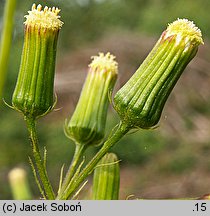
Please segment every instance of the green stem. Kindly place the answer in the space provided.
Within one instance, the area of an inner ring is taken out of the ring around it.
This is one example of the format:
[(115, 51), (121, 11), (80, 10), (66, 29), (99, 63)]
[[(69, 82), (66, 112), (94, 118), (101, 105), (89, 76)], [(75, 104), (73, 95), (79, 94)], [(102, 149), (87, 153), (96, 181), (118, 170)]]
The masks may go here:
[(81, 157), (86, 149), (85, 145), (81, 144), (76, 144), (76, 148), (74, 154), (71, 164), (65, 178), (61, 188), (58, 195), (58, 200), (59, 198), (63, 193), (68, 186), (72, 178), (75, 173), (77, 166), (81, 158)]
[(70, 185), (68, 185), (68, 186), (64, 193), (60, 195), (60, 196), (56, 198), (62, 200), (66, 200), (68, 199), (73, 195), (80, 185), (87, 177), (87, 176), (91, 174), (97, 164), (100, 160), (109, 150), (112, 146), (116, 143), (128, 132), (130, 128), (128, 125), (124, 125), (123, 123), (120, 123), (118, 127), (112, 136), (108, 138), (108, 139), (104, 144), (100, 150), (98, 152), (86, 166), (76, 178), (75, 180), (73, 176), (73, 178)]
[(10, 49), (11, 45), (11, 41), (13, 28), (13, 18), (15, 11), (16, 4), (16, 0), (7, 0), (5, 3), (4, 15), (3, 20), (3, 28), (0, 46), (0, 88), (0, 98), (2, 98), (2, 94), (4, 86), (6, 75)]
[(38, 142), (36, 128), (36, 123), (34, 119), (25, 117), (25, 118), (27, 125), (28, 130), (30, 135), (30, 138), (32, 145), (33, 156), (36, 164), (37, 170), (45, 191), (46, 195), (46, 197), (50, 200), (54, 200), (55, 198), (55, 196), (50, 182), (48, 176), (47, 172), (42, 159), (38, 145)]

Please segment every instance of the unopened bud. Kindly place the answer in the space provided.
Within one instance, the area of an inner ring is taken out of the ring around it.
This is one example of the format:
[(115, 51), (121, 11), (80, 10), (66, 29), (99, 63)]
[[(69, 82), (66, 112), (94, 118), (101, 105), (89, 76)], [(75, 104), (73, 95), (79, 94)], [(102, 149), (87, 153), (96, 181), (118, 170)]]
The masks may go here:
[(113, 153), (107, 153), (100, 161), (95, 169), (94, 173), (93, 184), (93, 199), (96, 200), (118, 200), (119, 196), (120, 173), (119, 162), (117, 156)]
[(94, 56), (92, 62), (89, 66), (89, 70), (78, 102), (75, 110), (69, 122), (66, 122), (65, 130), (66, 134), (78, 144), (91, 145), (100, 144), (104, 137), (106, 121), (108, 106), (109, 102), (108, 95), (113, 88), (116, 81), (118, 70), (117, 63), (114, 59), (115, 57), (108, 52), (105, 56), (103, 53), (99, 53), (99, 56)]
[(168, 26), (168, 27), (162, 34), (160, 38), (148, 56), (136, 72), (130, 79), (115, 95), (114, 100), (115, 108), (125, 125), (126, 123), (131, 128), (139, 127), (142, 128), (149, 128), (155, 126), (159, 120), (165, 103), (168, 97), (183, 71), (187, 65), (196, 54), (198, 49), (198, 46), (203, 43), (201, 32), (194, 24), (194, 23), (185, 19), (179, 19)]
[(36, 6), (34, 3), (31, 10), (27, 16), (26, 14), (24, 43), (21, 60), (21, 63), (18, 77), (12, 100), (13, 107), (17, 110), (21, 112), (26, 116), (31, 118), (35, 118), (45, 114), (52, 109), (55, 102), (54, 99), (54, 83), (55, 65), (56, 51), (58, 35), (60, 29), (63, 23), (59, 20), (60, 16), (58, 14), (60, 10), (57, 8), (52, 8), (45, 7), (43, 11), (41, 5)]
[(14, 199), (19, 200), (25, 200), (32, 199), (32, 197), (30, 189), (28, 184), (27, 175), (25, 170), (21, 168), (13, 168), (9, 173), (8, 178), (9, 176), (9, 181), (11, 189), (13, 196)]

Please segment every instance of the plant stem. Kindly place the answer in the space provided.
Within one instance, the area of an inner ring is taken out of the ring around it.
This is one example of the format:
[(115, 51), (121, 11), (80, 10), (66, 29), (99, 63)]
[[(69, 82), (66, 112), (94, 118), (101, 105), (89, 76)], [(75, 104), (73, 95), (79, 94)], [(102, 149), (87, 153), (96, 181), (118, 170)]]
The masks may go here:
[(76, 146), (73, 158), (70, 166), (63, 183), (58, 195), (58, 197), (62, 195), (62, 194), (68, 186), (76, 170), (78, 164), (81, 158), (81, 157), (86, 149), (85, 145), (81, 144), (76, 144)]
[(73, 178), (70, 185), (68, 185), (68, 186), (64, 193), (60, 195), (57, 199), (66, 200), (70, 198), (75, 192), (83, 181), (87, 178), (87, 176), (91, 174), (97, 164), (100, 160), (109, 150), (112, 146), (116, 143), (128, 132), (130, 128), (129, 126), (124, 124), (121, 122), (115, 132), (111, 135), (98, 152), (75, 179)]
[(49, 180), (47, 172), (42, 159), (38, 145), (38, 142), (36, 128), (36, 124), (35, 119), (26, 117), (25, 118), (27, 125), (28, 130), (30, 135), (30, 138), (32, 146), (33, 155), (37, 169), (39, 176), (43, 185), (44, 189), (47, 199), (52, 200), (56, 199), (54, 194), (53, 189)]
[(0, 87), (0, 98), (2, 98), (2, 95), (5, 81), (7, 69), (7, 65), (9, 57), (10, 48), (11, 46), (11, 42), (13, 27), (13, 18), (15, 10), (16, 4), (16, 0), (9, 0), (5, 1), (4, 15), (3, 20), (3, 28), (0, 45)]

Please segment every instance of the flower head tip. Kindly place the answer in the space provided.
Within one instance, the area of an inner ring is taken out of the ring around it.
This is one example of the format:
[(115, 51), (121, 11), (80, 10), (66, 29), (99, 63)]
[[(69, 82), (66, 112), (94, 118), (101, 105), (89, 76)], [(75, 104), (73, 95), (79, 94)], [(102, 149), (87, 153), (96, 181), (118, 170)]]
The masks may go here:
[(93, 59), (91, 63), (90, 62), (89, 67), (95, 70), (97, 69), (103, 71), (111, 72), (115, 74), (118, 74), (118, 64), (115, 60), (116, 57), (108, 52), (107, 54), (101, 53), (100, 52), (98, 56), (92, 56), (91, 58)]
[(168, 24), (168, 28), (166, 30), (166, 37), (170, 37), (170, 36), (175, 34), (180, 37), (187, 38), (189, 41), (194, 42), (197, 44), (201, 44), (205, 43), (203, 42), (201, 30), (195, 25), (193, 21), (189, 21), (188, 19), (180, 19), (178, 18), (177, 20), (170, 24)]
[(131, 128), (139, 127), (142, 128), (150, 128), (155, 126), (158, 122), (167, 99), (182, 73), (187, 65), (193, 58), (196, 55), (199, 45), (203, 43), (201, 32), (199, 28), (195, 26), (193, 22), (186, 19), (179, 19), (168, 25), (170, 26), (162, 33), (160, 38), (148, 56), (130, 79), (116, 94), (114, 98), (115, 108), (124, 124), (126, 124)]
[(63, 23), (59, 18), (61, 17), (58, 15), (60, 11), (60, 9), (56, 7), (48, 8), (46, 5), (42, 11), (42, 6), (39, 4), (36, 8), (36, 4), (33, 4), (32, 7), (31, 11), (28, 11), (28, 15), (25, 15), (26, 20), (24, 23), (25, 25), (36, 26), (44, 28), (48, 28), (56, 30), (56, 29), (60, 29), (62, 27)]

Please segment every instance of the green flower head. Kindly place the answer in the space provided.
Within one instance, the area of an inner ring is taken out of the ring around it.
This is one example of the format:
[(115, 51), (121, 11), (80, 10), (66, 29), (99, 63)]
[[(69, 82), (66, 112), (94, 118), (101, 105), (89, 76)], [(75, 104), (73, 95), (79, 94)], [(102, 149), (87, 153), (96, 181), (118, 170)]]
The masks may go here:
[(131, 128), (137, 127), (144, 128), (150, 128), (156, 125), (160, 118), (165, 103), (173, 88), (187, 65), (197, 53), (198, 46), (203, 43), (201, 32), (195, 25), (194, 23), (185, 19), (179, 19), (168, 26), (168, 28), (164, 31), (149, 55), (126, 84), (117, 92), (114, 98), (114, 102), (115, 108), (119, 115), (123, 123), (127, 125)]
[(53, 7), (54, 8), (49, 8), (46, 6), (43, 11), (41, 5), (37, 6), (34, 4), (31, 11), (27, 12), (30, 13), (24, 17), (26, 17), (25, 26), (25, 31), (24, 42), (19, 73), (15, 89), (13, 94), (12, 103), (14, 108), (24, 114), (24, 116), (32, 118), (36, 118), (43, 115), (52, 109), (55, 102), (54, 99), (54, 82), (55, 68), (56, 50), (59, 30), (61, 29), (63, 23), (60, 19), (59, 13), (60, 9)]
[(92, 145), (101, 143), (104, 137), (105, 131), (106, 120), (108, 107), (109, 102), (108, 97), (109, 92), (112, 91), (117, 78), (118, 70), (118, 65), (116, 61), (114, 56), (109, 53), (108, 52), (105, 56), (102, 52), (98, 54), (100, 55), (92, 57), (93, 61), (89, 66), (89, 70), (78, 102), (75, 110), (69, 122), (66, 122), (65, 130), (67, 135), (77, 143), (87, 145)]

